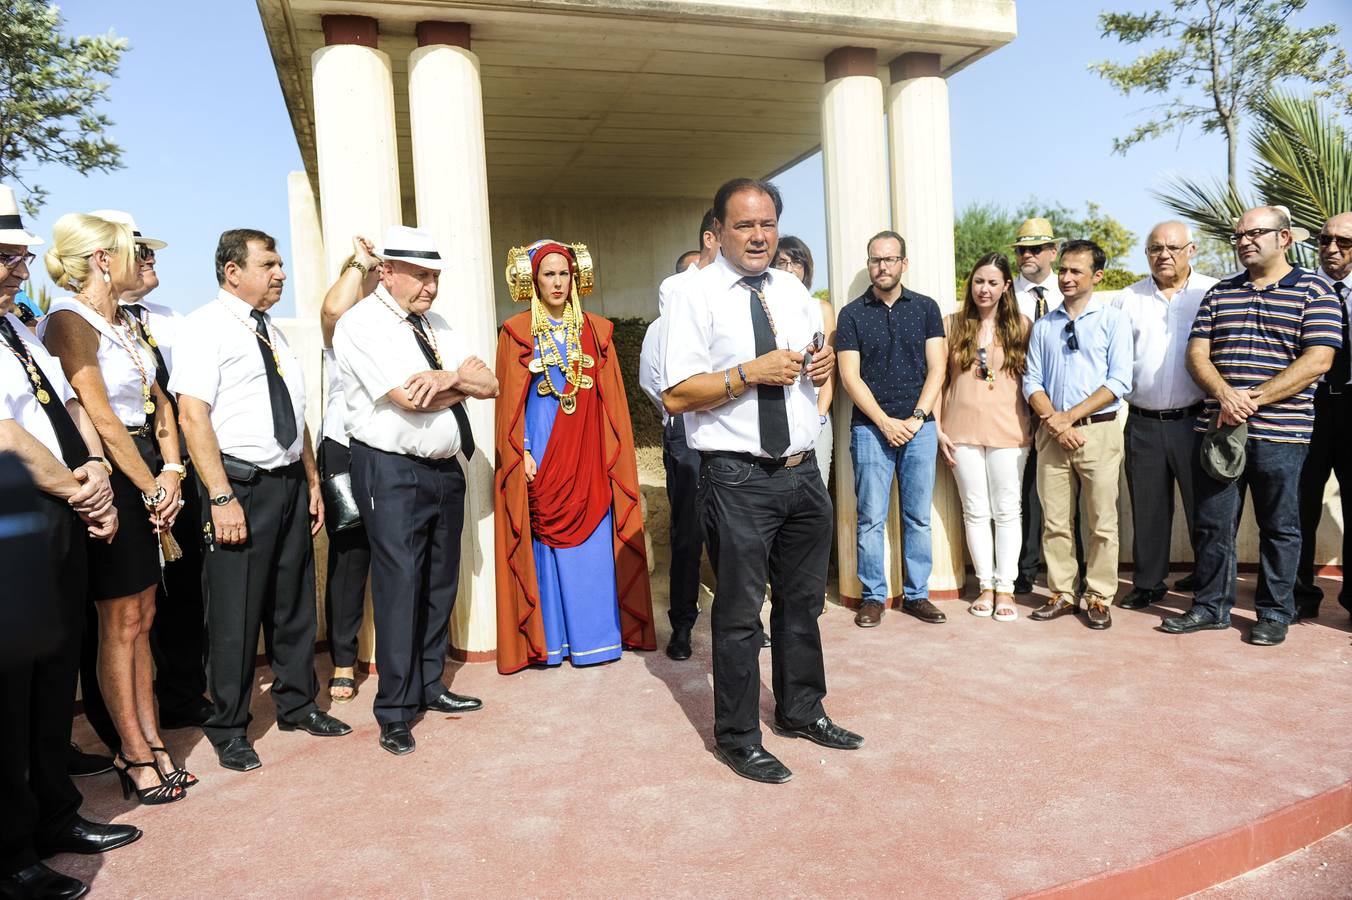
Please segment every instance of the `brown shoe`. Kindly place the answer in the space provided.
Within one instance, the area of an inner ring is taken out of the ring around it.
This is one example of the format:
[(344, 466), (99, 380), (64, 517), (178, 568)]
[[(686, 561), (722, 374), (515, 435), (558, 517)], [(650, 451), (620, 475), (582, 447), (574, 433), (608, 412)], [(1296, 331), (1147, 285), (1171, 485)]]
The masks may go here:
[(903, 600), (902, 607), (903, 611), (925, 622), (933, 624), (946, 622), (946, 614), (941, 611), (927, 598), (922, 598), (917, 600)]
[(1086, 605), (1088, 625), (1091, 629), (1100, 630), (1110, 628), (1112, 623), (1108, 601), (1102, 595), (1092, 592), (1086, 592), (1083, 598)]
[(1029, 618), (1040, 621), (1049, 620), (1075, 609), (1077, 605), (1076, 601), (1070, 593), (1062, 592), (1055, 595), (1042, 606), (1032, 612)]
[(885, 604), (876, 602), (862, 602), (857, 610), (854, 621), (858, 627), (865, 628), (878, 626), (884, 613)]

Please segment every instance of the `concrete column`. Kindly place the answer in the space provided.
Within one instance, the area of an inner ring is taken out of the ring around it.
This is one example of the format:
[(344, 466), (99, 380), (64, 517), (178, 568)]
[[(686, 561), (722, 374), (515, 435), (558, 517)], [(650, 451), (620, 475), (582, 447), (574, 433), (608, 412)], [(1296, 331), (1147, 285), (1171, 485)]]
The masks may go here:
[[(838, 310), (869, 286), (865, 264), (867, 239), (889, 225), (883, 110), (883, 87), (877, 76), (876, 50), (843, 46), (826, 57), (822, 109), (822, 151), (829, 265), (829, 290), (833, 306)], [(835, 500), (840, 596), (847, 602), (860, 599), (862, 591), (857, 578), (856, 508), (849, 440), (852, 404), (842, 386), (837, 386), (833, 410), (836, 496)], [(889, 597), (901, 595), (900, 556), (898, 552), (898, 505), (894, 497), (886, 541)]]
[[(954, 217), (948, 93), (945, 79), (941, 76), (938, 55), (911, 52), (895, 59), (890, 65), (891, 84), (887, 92), (893, 216), (894, 229), (905, 237), (910, 264), (904, 280), (911, 289), (935, 298), (945, 316), (956, 310), (954, 243)], [(958, 492), (949, 468), (941, 463), (936, 466), (936, 480), (931, 521), (933, 548), (933, 569), (930, 581), (931, 597), (957, 599), (965, 579), (964, 556), (965, 540)]]
[[(494, 365), (497, 331), (479, 62), (469, 48), (469, 26), (458, 23), (424, 22), (417, 26), (420, 47), (409, 56), (409, 106), (418, 224), (432, 233), (447, 264), (442, 273), (436, 309), (453, 324), (465, 352)], [(478, 448), (467, 472), (466, 525), (463, 536), (459, 594), (451, 626), (452, 651), (461, 659), (485, 661), (496, 657), (496, 611), (493, 508), (494, 434), (494, 402), (474, 400), (466, 404)]]
[(392, 71), (389, 56), (375, 47), (376, 21), (358, 16), (324, 16), (325, 37), (332, 42), (312, 55), (315, 131), (327, 283), (335, 279), (342, 261), (352, 252), (351, 237), (362, 233), (378, 246), (388, 225), (401, 223), (399, 172), (396, 140)]

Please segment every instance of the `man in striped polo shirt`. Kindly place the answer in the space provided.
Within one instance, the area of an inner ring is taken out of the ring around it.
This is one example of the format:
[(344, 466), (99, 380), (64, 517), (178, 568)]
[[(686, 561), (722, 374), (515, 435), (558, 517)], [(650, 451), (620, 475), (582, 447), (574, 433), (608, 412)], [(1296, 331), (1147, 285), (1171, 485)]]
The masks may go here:
[[(1196, 428), (1198, 451), (1193, 478), (1196, 504), (1193, 544), (1197, 551), (1198, 589), (1189, 612), (1162, 620), (1161, 629), (1172, 634), (1228, 627), (1236, 589), (1235, 525), (1242, 484), (1251, 492), (1260, 535), (1260, 572), (1255, 601), (1258, 620), (1248, 640), (1256, 646), (1281, 644), (1296, 613), (1293, 589), (1302, 540), (1299, 519), (1299, 482), (1312, 431), (1314, 382), (1328, 369), (1341, 342), (1341, 309), (1329, 282), (1314, 272), (1292, 267), (1285, 257), (1293, 239), (1289, 214), (1279, 207), (1260, 207), (1245, 212), (1231, 237), (1245, 271), (1213, 286), (1200, 305), (1188, 347), (1188, 370), (1209, 396)], [(1201, 440), (1210, 423), (1218, 420), (1220, 425), (1247, 425), (1244, 469), (1235, 481), (1221, 482), (1206, 472), (1201, 463)]]

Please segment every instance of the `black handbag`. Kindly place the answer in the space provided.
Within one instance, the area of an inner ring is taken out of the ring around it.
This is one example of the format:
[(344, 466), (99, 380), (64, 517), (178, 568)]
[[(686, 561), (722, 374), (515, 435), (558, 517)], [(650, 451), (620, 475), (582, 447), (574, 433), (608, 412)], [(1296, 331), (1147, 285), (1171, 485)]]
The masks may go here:
[[(321, 475), (320, 483), (325, 515), (325, 524), (328, 531), (334, 533), (352, 528), (361, 524), (360, 509), (354, 496), (350, 470)], [(321, 413), (320, 441), (322, 445), (324, 431), (323, 424), (327, 405), (327, 393)], [(327, 392), (325, 373), (326, 365), (321, 356), (321, 383)], [(324, 468), (321, 462), (320, 468), (322, 473)]]

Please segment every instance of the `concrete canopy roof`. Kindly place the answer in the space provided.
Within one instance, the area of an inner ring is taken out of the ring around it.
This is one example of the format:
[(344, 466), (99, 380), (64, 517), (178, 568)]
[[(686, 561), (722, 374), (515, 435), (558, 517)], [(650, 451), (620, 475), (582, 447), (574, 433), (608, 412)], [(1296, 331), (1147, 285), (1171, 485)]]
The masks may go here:
[(937, 54), (942, 74), (949, 75), (1015, 38), (1014, 0), (716, 0), (315, 0), (256, 0), (310, 181), (317, 184), (310, 58), (323, 44), (322, 15), (364, 15), (378, 20), (380, 49), (391, 56), (402, 183), (406, 197), (413, 188), (407, 92), (407, 58), (417, 45), (413, 29), (423, 19), (470, 23), (471, 48), (480, 60), (490, 195), (497, 197), (565, 196), (708, 197), (730, 173), (764, 175), (780, 170), (818, 148), (824, 56), (840, 46), (875, 47), (885, 84), (887, 63), (903, 52)]

